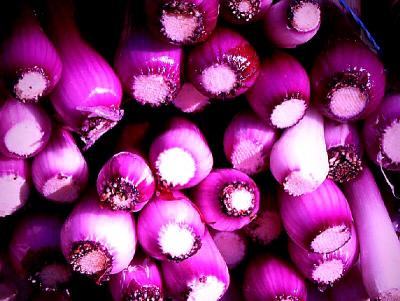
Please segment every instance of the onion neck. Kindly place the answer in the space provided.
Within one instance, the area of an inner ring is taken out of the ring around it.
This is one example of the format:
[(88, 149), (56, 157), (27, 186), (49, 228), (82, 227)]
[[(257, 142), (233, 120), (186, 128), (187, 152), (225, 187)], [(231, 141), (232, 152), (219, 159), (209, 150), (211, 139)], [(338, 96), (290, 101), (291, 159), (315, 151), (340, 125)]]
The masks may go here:
[[(231, 183), (226, 184), (222, 190), (219, 198), (222, 206), (222, 208), (225, 214), (232, 217), (243, 217), (251, 215), (255, 207), (255, 195), (254, 191), (246, 182), (236, 181)], [(240, 206), (242, 202), (247, 202), (242, 206)], [(242, 198), (251, 198), (250, 200)]]
[(138, 191), (136, 186), (130, 181), (124, 178), (120, 177), (114, 177), (105, 182), (103, 186), (103, 191), (100, 195), (100, 200), (104, 205), (113, 210), (118, 210), (133, 211), (136, 205), (139, 201), (140, 197), (139, 191)]
[(128, 288), (128, 289), (124, 296), (123, 301), (161, 301), (163, 300), (163, 296), (161, 291), (159, 287), (154, 285), (149, 285), (147, 286), (142, 286), (138, 288), (137, 287), (133, 288)]
[(229, 0), (226, 4), (229, 10), (229, 12), (233, 17), (239, 21), (243, 21), (248, 22), (252, 20), (260, 11), (260, 7), (261, 1), (259, 0)]
[(333, 180), (341, 183), (350, 181), (358, 176), (363, 169), (362, 164), (362, 160), (360, 154), (353, 145), (343, 145), (329, 148), (328, 150), (329, 170), (328, 177)]
[(15, 77), (12, 81), (12, 90), (14, 94), (17, 99), (24, 103), (36, 103), (42, 96), (46, 94), (50, 84), (49, 77), (43, 68), (36, 66), (31, 68), (24, 68), (18, 71)]

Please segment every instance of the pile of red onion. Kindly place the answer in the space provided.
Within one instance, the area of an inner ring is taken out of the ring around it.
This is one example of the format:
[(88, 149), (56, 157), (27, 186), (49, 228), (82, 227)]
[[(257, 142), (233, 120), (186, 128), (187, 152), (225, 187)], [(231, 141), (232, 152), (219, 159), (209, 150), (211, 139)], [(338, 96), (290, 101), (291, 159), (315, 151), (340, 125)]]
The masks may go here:
[[(382, 3), (375, 16), (368, 1), (318, 0), (127, 0), (120, 1), (18, 0), (0, 14), (0, 300), (218, 301), (400, 301), (400, 213), (399, 209), (400, 149), (400, 66), (393, 43), (385, 39), (386, 29), (397, 25), (400, 8), (398, 1)], [(375, 29), (380, 10), (385, 11), (382, 31)]]

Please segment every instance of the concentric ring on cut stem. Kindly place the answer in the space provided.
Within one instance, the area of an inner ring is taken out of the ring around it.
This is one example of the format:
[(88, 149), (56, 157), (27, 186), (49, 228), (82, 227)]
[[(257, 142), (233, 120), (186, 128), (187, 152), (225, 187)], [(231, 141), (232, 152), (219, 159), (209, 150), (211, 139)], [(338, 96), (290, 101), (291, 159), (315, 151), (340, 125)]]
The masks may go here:
[(237, 80), (236, 74), (234, 70), (229, 66), (225, 64), (216, 64), (205, 68), (202, 72), (202, 84), (205, 89), (211, 93), (215, 95), (225, 94), (229, 94), (235, 87)]
[(400, 164), (400, 121), (396, 119), (392, 124), (385, 128), (382, 135), (382, 150), (387, 157), (389, 159), (394, 163)]
[(187, 301), (206, 300), (215, 301), (220, 299), (224, 292), (225, 288), (225, 284), (218, 279), (217, 277), (213, 276), (204, 276), (194, 280), (188, 285), (189, 291), (187, 295)]
[(351, 237), (351, 231), (347, 226), (343, 225), (333, 226), (326, 229), (315, 236), (311, 243), (311, 247), (314, 252), (321, 253), (329, 253), (334, 251), (338, 249), (348, 242)]
[(286, 100), (279, 104), (274, 107), (271, 114), (270, 119), (271, 123), (276, 127), (280, 129), (290, 127), (296, 124), (304, 115), (307, 108), (305, 101), (301, 99), (292, 98), (287, 100)]
[(132, 89), (134, 98), (143, 104), (156, 105), (156, 106), (167, 102), (171, 95), (171, 91), (170, 87), (168, 83), (162, 75), (140, 75), (135, 77), (132, 84)]
[(14, 86), (14, 90), (15, 96), (23, 102), (36, 101), (44, 94), (48, 87), (49, 82), (45, 74), (42, 69), (34, 69), (32, 70), (26, 70), (19, 75)]
[(232, 182), (234, 183), (229, 183), (222, 189), (220, 197), (221, 203), (223, 207), (224, 212), (229, 216), (239, 217), (242, 216), (249, 216), (252, 212), (255, 206), (255, 195), (253, 190), (247, 183), (241, 182)]
[(312, 273), (312, 278), (320, 284), (330, 285), (342, 277), (344, 270), (344, 265), (342, 261), (338, 259), (329, 259), (331, 260), (324, 261), (315, 267), (315, 268)]
[(311, 31), (315, 29), (320, 25), (321, 11), (319, 6), (316, 1), (304, 0), (300, 0), (292, 2), (296, 3), (290, 7), (289, 20), (291, 25), (296, 31), (301, 32), (307, 32)]

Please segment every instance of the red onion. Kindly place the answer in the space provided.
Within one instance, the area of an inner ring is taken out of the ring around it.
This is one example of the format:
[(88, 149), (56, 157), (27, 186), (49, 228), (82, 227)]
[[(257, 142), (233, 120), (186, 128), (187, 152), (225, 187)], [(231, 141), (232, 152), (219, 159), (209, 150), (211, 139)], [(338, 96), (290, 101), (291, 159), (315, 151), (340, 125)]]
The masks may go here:
[(10, 215), (25, 205), (30, 193), (30, 187), (29, 183), (30, 179), (30, 166), (27, 160), (17, 159), (12, 159), (0, 156), (0, 190), (2, 193), (0, 199), (0, 218)]
[(162, 194), (156, 197), (140, 212), (137, 227), (139, 241), (146, 253), (155, 258), (161, 260), (183, 261), (197, 253), (202, 244), (202, 240), (206, 229), (204, 224), (197, 210), (188, 198), (178, 191), (171, 194)]
[(57, 128), (53, 130), (51, 139), (46, 148), (38, 155), (34, 159), (32, 165), (32, 176), (33, 182), (37, 190), (47, 199), (57, 202), (65, 203), (66, 202), (72, 202), (77, 199), (86, 186), (88, 179), (89, 173), (87, 164), (84, 158), (76, 144), (71, 134), (66, 130), (62, 128)]
[(363, 152), (360, 135), (355, 125), (344, 123), (338, 123), (326, 119), (324, 129), (325, 141), (328, 154), (329, 166), (329, 171), (328, 178), (341, 183), (349, 181), (357, 177), (362, 170), (362, 156)]
[(219, 10), (219, 5), (218, 0), (146, 0), (146, 12), (149, 25), (154, 34), (173, 44), (177, 44), (190, 45), (205, 41), (211, 33), (216, 27)]
[(209, 104), (209, 98), (200, 93), (191, 83), (187, 82), (183, 84), (181, 89), (178, 93), (176, 97), (173, 101), (173, 105), (185, 113), (193, 113), (201, 111)]
[(277, 131), (271, 127), (267, 125), (253, 113), (245, 112), (239, 112), (232, 120), (225, 131), (224, 138), (224, 151), (227, 158), (234, 168), (250, 175), (266, 171), (269, 166), (269, 158), (272, 147), (277, 139)]
[(234, 169), (215, 169), (196, 187), (193, 193), (193, 200), (198, 207), (206, 223), (211, 227), (217, 230), (224, 231), (231, 231), (239, 229), (250, 223), (255, 217), (259, 208), (259, 191), (257, 185), (250, 177), (243, 173)]
[(325, 145), (323, 119), (315, 110), (310, 108), (299, 123), (291, 128), (285, 130), (281, 137), (274, 145), (271, 152), (270, 161), (271, 172), (278, 182), (282, 184), (285, 190), (292, 195), (297, 196), (314, 191), (327, 177), (329, 170), (328, 158)]
[(243, 285), (244, 296), (247, 301), (264, 301), (287, 300), (306, 301), (307, 295), (307, 291), (305, 281), (292, 265), (283, 260), (268, 254), (263, 254), (250, 262), (246, 270)]
[(26, 158), (35, 156), (45, 147), (50, 138), (52, 125), (50, 119), (45, 111), (35, 104), (23, 104), (12, 98), (10, 98), (1, 105), (0, 112), (1, 123), (0, 124), (0, 152), (4, 155), (13, 158)]
[(223, 258), (214, 243), (210, 235), (206, 232), (202, 246), (196, 254), (184, 261), (177, 263), (170, 261), (162, 261), (162, 270), (165, 283), (170, 294), (176, 300), (198, 301), (202, 300), (213, 301), (221, 300), (220, 299), (226, 291), (229, 285), (230, 278), (226, 264)]
[(62, 78), (54, 90), (50, 97), (53, 105), (61, 120), (73, 130), (78, 133), (85, 145), (84, 150), (90, 148), (97, 139), (116, 125), (123, 115), (123, 111), (119, 109), (122, 98), (122, 89), (118, 78), (108, 63), (93, 49), (83, 40), (74, 22), (74, 15), (71, 0), (61, 2), (57, 1), (47, 1), (50, 19), (49, 25), (53, 40), (63, 62)]
[(385, 78), (384, 67), (377, 55), (362, 43), (351, 40), (344, 40), (340, 41), (336, 41), (318, 56), (311, 72), (311, 81), (314, 94), (314, 99), (321, 112), (326, 116), (334, 120), (342, 122), (363, 119), (378, 107), (384, 94), (385, 88)]
[(398, 139), (400, 131), (400, 94), (393, 94), (385, 98), (381, 106), (368, 118), (364, 124), (363, 133), (364, 142), (366, 146), (367, 153), (372, 161), (386, 169), (398, 171), (400, 170), (400, 150), (399, 139)]
[(151, 165), (155, 171), (161, 186), (177, 189), (189, 188), (195, 186), (209, 174), (212, 168), (213, 162), (212, 154), (204, 137), (198, 128), (195, 124), (183, 118), (177, 117), (171, 119), (167, 127), (162, 134), (157, 137), (150, 146), (149, 159)]
[(129, 212), (121, 211), (113, 211), (109, 209), (99, 208), (97, 198), (92, 192), (84, 197), (82, 201), (76, 205), (65, 222), (61, 231), (61, 247), (65, 257), (72, 267), (74, 271), (86, 275), (93, 277), (99, 283), (107, 278), (111, 274), (116, 274), (128, 267), (135, 253), (136, 245), (136, 239), (135, 222), (132, 216)]
[(55, 48), (42, 29), (33, 11), (28, 6), (24, 6), (19, 17), (15, 20), (12, 31), (9, 37), (4, 41), (0, 51), (1, 70), (4, 76), (9, 82), (12, 91), (16, 98), (23, 102), (35, 102), (51, 92), (61, 77), (62, 65), (60, 58)]
[(221, 14), (224, 19), (229, 22), (235, 24), (246, 24), (257, 21), (263, 16), (271, 5), (273, 0), (221, 0)]
[(183, 57), (183, 52), (180, 47), (167, 44), (157, 40), (144, 30), (138, 29), (134, 30), (128, 29), (128, 34), (124, 37), (122, 37), (120, 45), (116, 53), (114, 64), (116, 71), (120, 78), (126, 92), (140, 104), (147, 104), (153, 106), (159, 106), (163, 104), (171, 102), (176, 96), (181, 84), (181, 68)]
[(394, 230), (388, 213), (386, 209), (380, 193), (373, 176), (366, 166), (357, 179), (344, 184), (344, 191), (348, 199), (354, 218), (358, 237), (360, 245), (360, 262), (363, 280), (367, 293), (371, 299), (376, 298), (380, 300), (394, 301), (400, 299), (400, 257), (400, 243)]
[(249, 103), (253, 109), (262, 119), (275, 127), (280, 129), (290, 127), (297, 123), (302, 119), (309, 104), (310, 98), (310, 82), (306, 71), (300, 63), (293, 57), (283, 52), (277, 52), (271, 56), (265, 59), (262, 64), (260, 74), (255, 83), (249, 90), (246, 95)]
[(5, 301), (15, 301), (17, 297), (17, 290), (15, 286), (12, 282), (6, 281), (4, 282), (0, 282), (0, 300)]
[(227, 265), (230, 270), (234, 268), (243, 261), (247, 254), (247, 250), (248, 246), (247, 239), (241, 232), (237, 231), (230, 232), (228, 231), (215, 231), (211, 232), (214, 242), (219, 250)]
[(321, 11), (318, 1), (312, 0), (281, 0), (270, 7), (264, 15), (264, 30), (269, 40), (276, 46), (282, 48), (293, 48), (307, 42), (315, 36), (320, 26), (321, 20)]
[(12, 238), (9, 247), (9, 252), (12, 263), (16, 271), (22, 276), (26, 277), (34, 284), (45, 291), (54, 291), (64, 289), (72, 276), (72, 272), (62, 256), (60, 245), (60, 233), (63, 221), (57, 217), (49, 215), (39, 215), (35, 214), (25, 218), (19, 222), (13, 232)]
[(114, 210), (125, 210), (135, 212), (141, 210), (153, 195), (155, 188), (155, 182), (150, 168), (144, 158), (137, 154), (129, 152), (121, 152), (116, 154), (105, 163), (100, 172), (97, 179), (97, 191), (99, 195), (101, 204), (106, 206)]
[(194, 48), (190, 51), (187, 64), (188, 68), (187, 70), (190, 81), (201, 93), (211, 98), (233, 98), (244, 93), (254, 84), (259, 72), (259, 59), (255, 51), (248, 41), (244, 39), (241, 35), (227, 28), (218, 28), (206, 42)]
[(332, 180), (326, 180), (315, 191), (296, 197), (283, 192), (280, 195), (280, 211), (283, 224), (290, 238), (295, 242), (305, 249), (319, 253), (329, 253), (334, 251), (346, 244), (351, 237), (352, 217), (349, 205), (344, 195)]
[(136, 301), (143, 301), (147, 300), (156, 301), (163, 301), (163, 288), (161, 272), (155, 261), (150, 258), (140, 254), (141, 255), (136, 255), (128, 267), (116, 275), (111, 276), (110, 283), (110, 290), (115, 301), (121, 301), (125, 300)]

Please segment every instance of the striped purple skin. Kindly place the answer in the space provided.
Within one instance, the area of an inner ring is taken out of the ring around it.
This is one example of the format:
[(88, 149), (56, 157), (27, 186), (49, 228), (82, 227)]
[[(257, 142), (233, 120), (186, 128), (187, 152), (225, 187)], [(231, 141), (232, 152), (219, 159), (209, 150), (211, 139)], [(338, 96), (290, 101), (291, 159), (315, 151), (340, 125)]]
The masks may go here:
[(370, 159), (376, 164), (386, 169), (396, 171), (400, 170), (400, 153), (398, 143), (398, 133), (400, 125), (400, 95), (394, 94), (386, 97), (379, 108), (366, 119), (363, 129), (363, 140), (365, 144), (366, 151)]
[[(19, 16), (13, 25), (12, 31), (5, 41), (4, 41), (0, 50), (1, 72), (8, 82), (11, 91), (21, 102), (37, 102), (41, 98), (49, 94), (54, 88), (60, 79), (62, 70), (62, 63), (56, 49), (42, 29), (32, 9), (27, 6), (23, 6)], [(35, 86), (36, 82), (29, 79), (29, 75), (35, 75), (35, 78), (40, 80), (41, 85)]]
[(366, 291), (363, 283), (361, 271), (359, 263), (356, 263), (346, 275), (333, 286), (330, 292), (331, 300), (334, 301), (345, 301), (349, 300), (356, 301), (364, 301), (369, 300), (368, 295)]
[(148, 32), (143, 29), (128, 29), (126, 36), (121, 38), (121, 42), (114, 59), (114, 66), (117, 73), (125, 90), (134, 100), (143, 105), (158, 106), (169, 103), (174, 100), (181, 86), (181, 78), (183, 59), (183, 51), (181, 47), (165, 43), (155, 38)]
[[(219, 5), (218, 0), (146, 0), (146, 12), (148, 24), (154, 35), (169, 43), (181, 45), (193, 45), (205, 41), (214, 30), (216, 26), (219, 12)], [(168, 20), (168, 16), (177, 18), (174, 21)], [(166, 26), (169, 22), (170, 29)]]
[(120, 82), (110, 65), (82, 38), (74, 21), (74, 16), (72, 0), (62, 1), (47, 1), (47, 6), (49, 13), (49, 27), (52, 39), (58, 51), (63, 63), (63, 71), (61, 79), (51, 95), (50, 99), (60, 120), (71, 129), (79, 134), (81, 139), (85, 145), (84, 150), (89, 148), (105, 133), (114, 127), (123, 116), (123, 112), (120, 108), (122, 97), (122, 90)]
[(272, 0), (224, 0), (220, 2), (221, 8), (221, 14), (224, 19), (228, 22), (234, 24), (247, 24), (255, 22), (261, 19), (272, 4)]
[(281, 192), (279, 197), (280, 203), (280, 211), (283, 224), (290, 238), (295, 242), (307, 250), (319, 253), (329, 253), (338, 249), (344, 245), (351, 238), (352, 216), (349, 205), (344, 195), (333, 181), (328, 179), (313, 192), (296, 197), (290, 195), (285, 192)]
[[(385, 74), (384, 67), (377, 55), (366, 46), (360, 42), (348, 39), (349, 40), (339, 40), (332, 44), (319, 54), (315, 62), (311, 72), (311, 82), (313, 91), (315, 91), (313, 98), (316, 105), (323, 115), (329, 118), (340, 122), (362, 120), (378, 108), (384, 95), (385, 87)], [(345, 97), (343, 96), (339, 97), (337, 92), (341, 90), (346, 89), (352, 96)]]
[[(310, 83), (308, 75), (303, 66), (292, 56), (283, 52), (275, 52), (272, 56), (264, 59), (261, 66), (260, 74), (255, 83), (246, 94), (247, 100), (252, 108), (263, 120), (277, 128), (284, 128), (292, 126), (298, 122), (304, 115), (305, 111), (309, 104), (310, 100)], [(297, 100), (299, 108), (288, 107), (278, 114), (280, 112), (274, 111), (281, 105), (287, 103), (291, 101)], [(285, 115), (291, 116), (290, 120), (285, 120)]]
[(291, 264), (277, 257), (268, 254), (264, 254), (252, 260), (248, 265), (245, 272), (243, 287), (243, 291), (246, 301), (263, 301), (286, 300), (307, 301), (307, 292), (305, 280), (302, 277)]
[(359, 253), (357, 236), (354, 226), (352, 229), (352, 234), (350, 240), (344, 245), (338, 249), (328, 254), (323, 254), (310, 252), (290, 240), (288, 246), (290, 257), (298, 269), (305, 277), (319, 285), (332, 285), (344, 276), (352, 267), (357, 260)]

